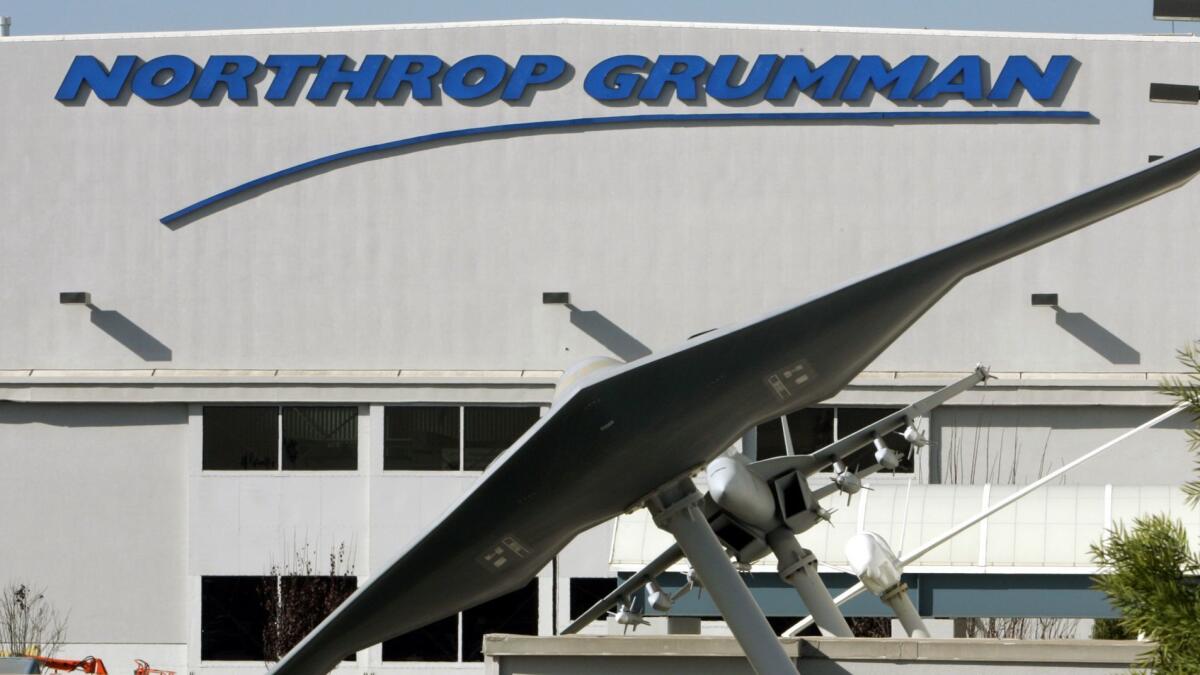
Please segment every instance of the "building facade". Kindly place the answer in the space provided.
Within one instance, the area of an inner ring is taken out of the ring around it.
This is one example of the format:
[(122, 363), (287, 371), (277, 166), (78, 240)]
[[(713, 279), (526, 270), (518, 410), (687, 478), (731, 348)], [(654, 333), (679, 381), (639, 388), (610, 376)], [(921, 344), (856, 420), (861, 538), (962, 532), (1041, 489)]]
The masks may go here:
[[(566, 20), (0, 39), (4, 159), (0, 163), (0, 486), (5, 517), (0, 583), (24, 579), (71, 613), (64, 655), (97, 654), (116, 669), (133, 657), (189, 674), (261, 670), (264, 595), (285, 596), (290, 576), (337, 571), (368, 579), (433, 522), (549, 404), (560, 372), (592, 354), (634, 360), (711, 328), (747, 319), (1004, 221), (1193, 146), (1197, 108), (1150, 99), (1150, 85), (1200, 82), (1199, 41), (1191, 36), (1084, 36)], [(904, 472), (875, 479), (883, 494), (954, 489), (970, 505), (1035, 478), (1166, 408), (1157, 383), (1176, 369), (1175, 350), (1200, 336), (1197, 213), (1200, 187), (1189, 186), (965, 280), (837, 397), (788, 421), (798, 449), (817, 447), (987, 363), (999, 379), (960, 397), (925, 421), (933, 444)], [(480, 672), (479, 635), (493, 631), (556, 633), (591, 596), (656, 552), (635, 517), (582, 534), (524, 591), (360, 655), (346, 669)], [(1169, 496), (1193, 469), (1179, 418), (1070, 475), (1072, 545), (1036, 561), (1012, 551), (1008, 578), (973, 549), (930, 570), (995, 593), (1055, 573), (1079, 583), (1091, 570), (1079, 550), (1121, 516), (1161, 507), (1186, 514)], [(1060, 530), (1027, 528), (1019, 519), (994, 526), (1020, 551), (1061, 543)], [(743, 450), (765, 456), (783, 447), (780, 422), (766, 420)], [(1061, 617), (1101, 614), (1095, 605), (1061, 605)], [(938, 616), (969, 616), (972, 595)], [(1033, 293), (1056, 293), (1053, 305), (1031, 306)], [(1031, 526), (1066, 511), (1048, 505)]]

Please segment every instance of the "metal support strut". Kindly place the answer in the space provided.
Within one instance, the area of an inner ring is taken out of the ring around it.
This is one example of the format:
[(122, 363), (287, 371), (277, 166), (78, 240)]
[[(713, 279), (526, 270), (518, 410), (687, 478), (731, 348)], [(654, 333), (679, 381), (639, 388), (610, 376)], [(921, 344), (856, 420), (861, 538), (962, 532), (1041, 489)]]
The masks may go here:
[(800, 545), (792, 531), (786, 528), (781, 528), (767, 534), (767, 541), (778, 561), (778, 575), (796, 590), (819, 628), (835, 637), (854, 637), (852, 630), (837, 607), (829, 591), (818, 575), (816, 556)]
[(646, 502), (657, 525), (672, 534), (712, 598), (758, 675), (796, 675), (798, 671), (739, 575), (732, 565), (729, 557), (698, 506), (702, 498), (689, 477), (662, 488)]
[(930, 637), (928, 630), (908, 595), (908, 585), (901, 582), (880, 596), (880, 599), (891, 607), (895, 613), (902, 626), (910, 637), (919, 638), (926, 638)]

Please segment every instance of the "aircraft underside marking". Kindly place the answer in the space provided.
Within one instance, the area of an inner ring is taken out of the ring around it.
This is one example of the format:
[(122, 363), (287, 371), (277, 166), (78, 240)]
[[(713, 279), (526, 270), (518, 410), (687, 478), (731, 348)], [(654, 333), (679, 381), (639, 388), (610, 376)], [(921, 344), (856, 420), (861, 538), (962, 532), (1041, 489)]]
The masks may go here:
[(777, 373), (773, 373), (766, 378), (766, 382), (780, 400), (787, 400), (794, 395), (793, 390), (802, 387), (811, 379), (812, 373), (811, 366), (805, 361), (800, 361)]
[(527, 557), (533, 552), (514, 536), (510, 534), (502, 538), (499, 543), (487, 549), (477, 560), (487, 569), (494, 572), (502, 569), (508, 565), (511, 561)]

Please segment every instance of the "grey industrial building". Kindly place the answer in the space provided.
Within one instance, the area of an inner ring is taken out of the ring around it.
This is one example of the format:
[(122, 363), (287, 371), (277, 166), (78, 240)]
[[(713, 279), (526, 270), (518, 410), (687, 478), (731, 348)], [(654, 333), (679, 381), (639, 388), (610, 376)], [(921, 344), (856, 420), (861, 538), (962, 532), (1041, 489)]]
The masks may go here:
[[(345, 551), (342, 570), (367, 579), (441, 514), (550, 403), (558, 375), (585, 356), (636, 359), (713, 328), (751, 318), (1196, 146), (1200, 111), (1172, 86), (1200, 83), (1200, 39), (1190, 36), (1103, 36), (567, 20), (0, 38), (0, 510), (0, 584), (25, 579), (70, 613), (65, 655), (96, 654), (114, 670), (136, 658), (192, 675), (261, 671), (263, 580), (306, 554), (324, 571), (331, 551)], [(799, 452), (823, 444), (988, 363), (997, 378), (923, 420), (933, 444), (900, 473), (884, 476), (802, 540), (822, 557), (831, 587), (848, 586), (840, 544), (859, 528), (882, 532), (899, 548), (912, 548), (1005, 494), (1167, 408), (1158, 383), (1178, 367), (1174, 351), (1199, 337), (1200, 185), (1191, 185), (966, 280), (838, 396), (788, 419)], [(1120, 520), (1167, 510), (1200, 534), (1200, 516), (1184, 508), (1176, 487), (1193, 472), (1181, 417), (1131, 440), (1015, 509), (990, 519), (910, 570), (919, 608), (929, 616), (1108, 616), (1103, 598), (1090, 589), (1087, 547)], [(481, 672), (480, 636), (494, 631), (556, 634), (585, 603), (670, 543), (644, 513), (632, 513), (579, 536), (526, 590), (356, 656), (346, 672)], [(764, 610), (782, 624), (797, 614), (796, 598), (765, 565), (751, 579)], [(770, 420), (746, 437), (744, 452), (782, 453), (782, 425)], [(680, 602), (679, 613), (710, 617), (704, 599)], [(864, 600), (849, 613), (876, 611)]]

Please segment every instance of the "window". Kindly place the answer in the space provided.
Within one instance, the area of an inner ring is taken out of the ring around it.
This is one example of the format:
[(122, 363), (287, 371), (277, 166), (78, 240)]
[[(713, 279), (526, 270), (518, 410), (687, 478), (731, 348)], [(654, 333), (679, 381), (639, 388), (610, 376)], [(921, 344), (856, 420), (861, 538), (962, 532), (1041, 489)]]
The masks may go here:
[(483, 470), (497, 457), (509, 447), (538, 420), (540, 412), (537, 407), (465, 407), (464, 412), (464, 470)]
[(433, 470), (457, 470), (459, 466), (459, 450), (460, 442), (459, 425), (460, 407), (406, 406), (385, 408), (385, 430), (384, 469)]
[(211, 661), (262, 661), (264, 656), (263, 637), (269, 611), (262, 590), (274, 577), (247, 576), (207, 576), (201, 578), (201, 659)]
[(283, 407), (282, 412), (282, 462), (284, 470), (355, 470), (357, 466), (357, 440), (358, 412), (356, 407)]
[[(835, 408), (807, 408), (786, 415), (794, 450), (798, 454), (808, 454), (828, 445), (834, 441)], [(776, 418), (758, 426), (757, 456), (760, 460), (787, 454), (780, 420)]]
[[(355, 590), (357, 579), (351, 576), (206, 576), (201, 578), (201, 659), (207, 661), (254, 661), (277, 660), (318, 624)], [(356, 658), (352, 653), (345, 660)]]
[[(274, 588), (279, 596), (273, 601), (264, 604), (270, 609), (267, 620), (268, 631), (264, 635), (263, 639), (267, 660), (275, 661), (281, 658), (306, 636), (357, 589), (357, 579), (352, 576), (324, 576), (281, 576)], [(349, 654), (342, 659), (351, 662), (356, 659), (356, 654)], [(262, 595), (271, 596), (269, 587)], [(276, 577), (267, 577), (270, 582), (275, 582)]]
[(425, 627), (385, 641), (382, 646), (382, 657), (384, 661), (456, 662), (458, 658), (459, 613)]
[[(798, 454), (809, 454), (855, 431), (898, 411), (900, 408), (870, 408), (837, 407), (833, 408), (808, 408), (786, 415), (794, 451)], [(757, 426), (757, 460), (786, 455), (781, 421), (774, 419)], [(909, 456), (909, 444), (897, 431), (884, 436), (885, 442), (900, 456), (901, 462), (896, 471), (900, 473), (913, 473), (913, 463)], [(847, 458), (846, 463), (850, 469), (857, 471), (873, 465), (875, 449), (873, 445), (868, 445)]]
[(523, 588), (410, 633), (383, 642), (383, 661), (482, 662), (482, 640), (484, 635), (492, 633), (504, 633), (536, 635), (538, 626), (538, 580), (534, 579)]
[(204, 406), (203, 413), (202, 467), (206, 470), (308, 470), (356, 470), (358, 451), (358, 408), (351, 406)]
[(570, 578), (570, 618), (575, 619), (618, 587), (618, 579), (609, 577), (601, 578)]
[(203, 410), (203, 469), (208, 470), (274, 470), (278, 468), (277, 457), (277, 407), (224, 407), (206, 406)]
[(482, 644), (483, 635), (491, 633), (503, 633), (533, 635), (537, 634), (538, 604), (537, 579), (535, 578), (523, 588), (462, 612), (462, 621), (463, 661), (483, 661)]
[(385, 409), (384, 470), (392, 470), (475, 471), (484, 469), (537, 421), (541, 410), (535, 406), (396, 406)]

